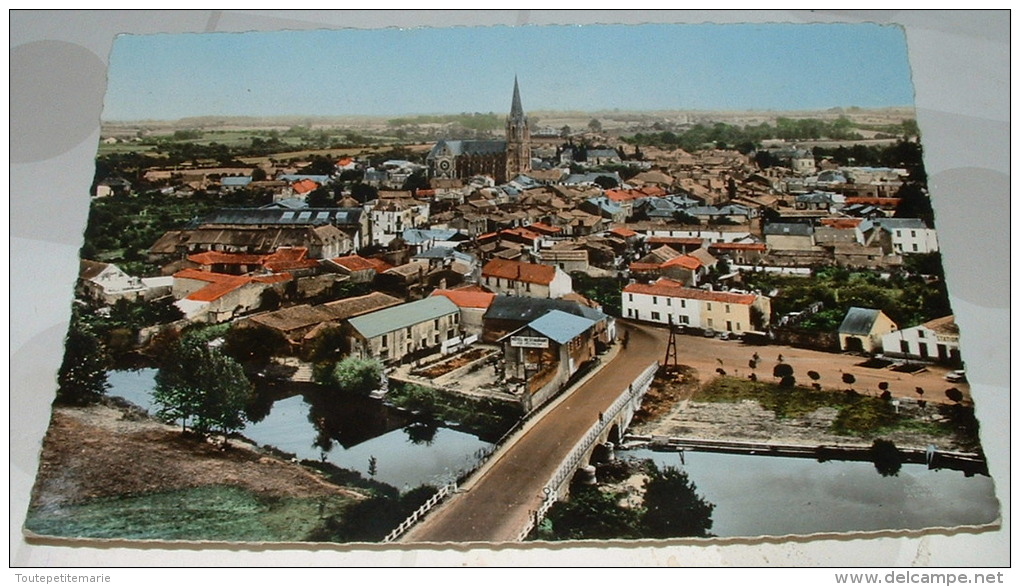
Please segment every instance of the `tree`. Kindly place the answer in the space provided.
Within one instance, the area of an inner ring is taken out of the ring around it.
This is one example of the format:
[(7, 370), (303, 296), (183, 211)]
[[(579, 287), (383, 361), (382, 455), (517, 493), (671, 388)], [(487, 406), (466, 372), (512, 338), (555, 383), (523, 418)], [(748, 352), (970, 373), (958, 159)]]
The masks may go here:
[(596, 486), (577, 486), (572, 488), (569, 500), (557, 502), (548, 512), (546, 525), (552, 532), (549, 538), (564, 540), (637, 538), (638, 516), (636, 511), (619, 505), (620, 494), (602, 492)]
[(643, 534), (652, 538), (688, 537), (707, 537), (712, 526), (712, 512), (715, 506), (696, 494), (696, 487), (688, 478), (687, 473), (673, 467), (665, 467), (661, 471), (653, 465), (649, 465), (649, 478), (644, 485), (644, 510), (641, 516)]
[(171, 421), (180, 420), (183, 430), (187, 429), (189, 422), (193, 431), (203, 434), (219, 432), (225, 436), (243, 427), (245, 420), (245, 409), (253, 395), (252, 385), (248, 380), (241, 365), (220, 351), (193, 337), (184, 337), (174, 348), (157, 373), (153, 399), (159, 417)]
[(223, 352), (246, 367), (251, 371), (257, 371), (267, 366), (273, 356), (283, 353), (289, 347), (286, 339), (279, 331), (264, 325), (257, 324), (246, 326), (233, 326), (224, 337)]
[(383, 364), (375, 359), (361, 359), (350, 355), (337, 363), (329, 376), (329, 383), (345, 391), (361, 395), (367, 395), (379, 387), (383, 373)]
[(794, 373), (793, 367), (787, 363), (778, 363), (773, 370), (773, 377), (779, 378), (792, 377)]
[(592, 118), (588, 124), (588, 128), (591, 132), (598, 133), (603, 131), (603, 127), (600, 121), (596, 118)]
[(946, 390), (945, 393), (946, 397), (955, 403), (958, 404), (962, 402), (964, 398), (963, 393), (957, 388), (953, 387)]
[(105, 394), (108, 387), (106, 367), (108, 362), (105, 350), (99, 339), (93, 332), (90, 325), (79, 317), (77, 311), (73, 314), (65, 345), (65, 352), (61, 366), (58, 372), (58, 387), (55, 402), (71, 405), (86, 405), (96, 402)]
[(871, 456), (876, 469), (882, 476), (896, 476), (900, 470), (904, 459), (903, 455), (893, 442), (882, 439), (875, 439), (871, 447)]

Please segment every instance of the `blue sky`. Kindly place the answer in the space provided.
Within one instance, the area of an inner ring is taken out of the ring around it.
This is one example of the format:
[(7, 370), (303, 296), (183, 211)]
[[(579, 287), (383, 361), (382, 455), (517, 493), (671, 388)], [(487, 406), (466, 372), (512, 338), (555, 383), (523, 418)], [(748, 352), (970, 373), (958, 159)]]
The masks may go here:
[(809, 24), (687, 25), (619, 25), (484, 27), (139, 35), (119, 36), (111, 54), (104, 120), (172, 119), (206, 115), (387, 115), (508, 111), (514, 75), (519, 78), (525, 110), (782, 110), (913, 105), (913, 94), (905, 38), (899, 27), (864, 24)]

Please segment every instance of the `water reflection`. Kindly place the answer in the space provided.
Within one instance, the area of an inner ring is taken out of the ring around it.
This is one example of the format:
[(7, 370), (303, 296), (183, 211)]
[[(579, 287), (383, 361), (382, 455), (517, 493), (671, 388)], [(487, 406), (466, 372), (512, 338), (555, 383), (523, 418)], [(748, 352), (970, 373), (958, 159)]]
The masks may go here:
[[(440, 485), (455, 479), (460, 472), (471, 467), (480, 453), (491, 445), (470, 434), (447, 428), (430, 421), (418, 421), (411, 415), (370, 398), (340, 394), (308, 384), (260, 384), (254, 401), (248, 410), (250, 421), (240, 433), (260, 445), (271, 446), (302, 459), (321, 460), (405, 490), (424, 484)], [(110, 371), (108, 379), (110, 383), (109, 395), (121, 397), (153, 413), (151, 393), (156, 369), (140, 369), (133, 371)]]
[(981, 475), (968, 476), (961, 472), (946, 469), (929, 471), (925, 465), (903, 464), (895, 476), (881, 476), (870, 462), (833, 461), (819, 462), (811, 459), (768, 456), (740, 455), (688, 451), (682, 462), (678, 453), (643, 450), (621, 451), (617, 452), (620, 458), (650, 458), (660, 467), (673, 466), (686, 471), (702, 496), (714, 505), (712, 533), (722, 537), (741, 537), (795, 535), (819, 533), (931, 528), (989, 524), (998, 518), (999, 510), (992, 479)]

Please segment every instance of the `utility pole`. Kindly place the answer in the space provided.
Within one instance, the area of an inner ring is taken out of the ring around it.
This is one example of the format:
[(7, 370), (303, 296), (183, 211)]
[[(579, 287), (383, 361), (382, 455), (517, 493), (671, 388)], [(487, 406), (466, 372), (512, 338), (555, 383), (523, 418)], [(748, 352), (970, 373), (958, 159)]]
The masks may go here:
[(669, 337), (664, 359), (663, 363), (663, 367), (676, 367), (679, 365), (677, 355), (676, 332), (676, 328), (673, 323), (672, 315), (669, 315)]

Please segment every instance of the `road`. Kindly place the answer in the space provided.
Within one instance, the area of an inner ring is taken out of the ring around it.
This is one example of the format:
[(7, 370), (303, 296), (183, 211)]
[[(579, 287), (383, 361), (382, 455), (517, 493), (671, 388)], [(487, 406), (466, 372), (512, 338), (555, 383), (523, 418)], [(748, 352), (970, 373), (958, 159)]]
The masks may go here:
[(543, 488), (579, 440), (630, 383), (653, 362), (663, 358), (667, 336), (663, 330), (621, 323), (620, 327), (630, 334), (627, 348), (618, 350), (614, 358), (595, 374), (532, 421), (517, 441), (495, 456), (475, 478), (401, 538), (404, 543), (481, 542), (513, 542), (525, 526), (532, 511), (537, 510), (543, 499)]

